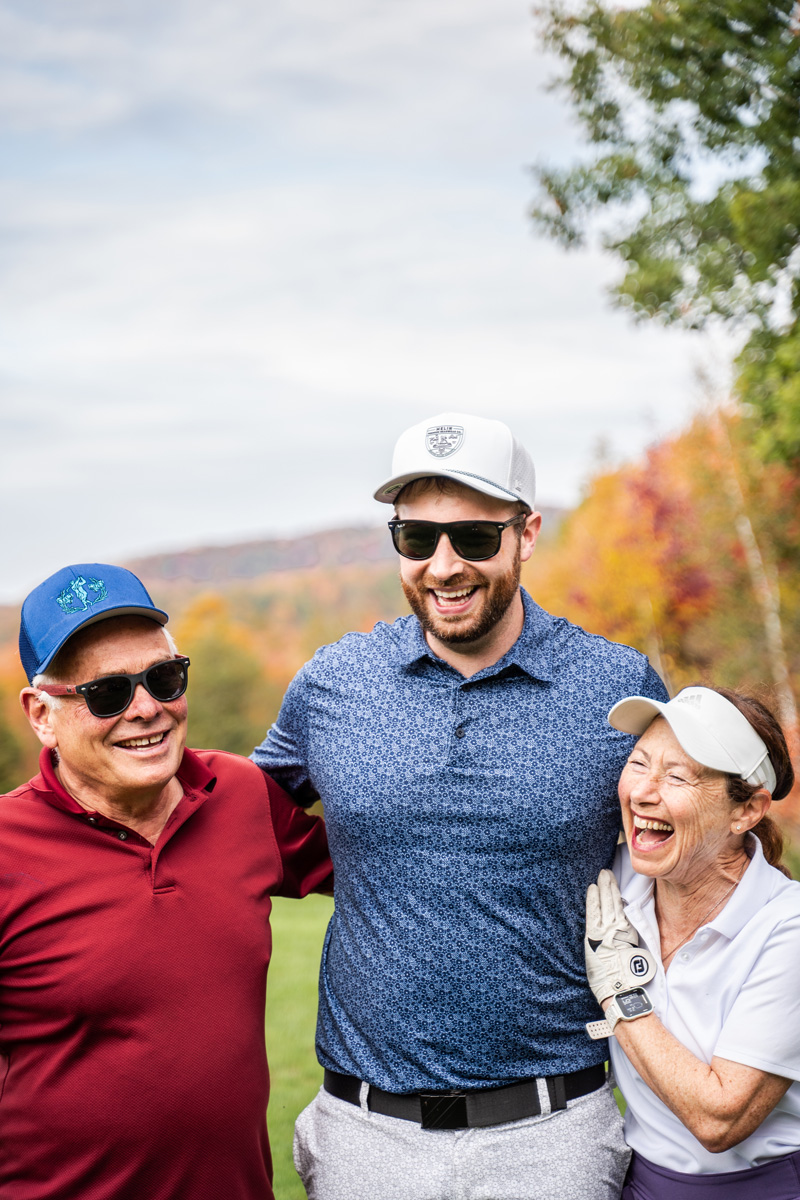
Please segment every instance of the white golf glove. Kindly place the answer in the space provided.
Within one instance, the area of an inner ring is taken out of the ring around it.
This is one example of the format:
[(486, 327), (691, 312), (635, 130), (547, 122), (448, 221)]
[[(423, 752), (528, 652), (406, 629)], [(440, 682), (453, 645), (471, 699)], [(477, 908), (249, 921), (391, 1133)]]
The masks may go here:
[(610, 870), (602, 870), (596, 883), (589, 886), (586, 899), (586, 936), (584, 940), (586, 971), (589, 984), (598, 1002), (618, 993), (641, 986), (654, 977), (657, 966), (653, 957), (646, 949), (639, 948), (637, 933), (626, 917), (617, 881)]

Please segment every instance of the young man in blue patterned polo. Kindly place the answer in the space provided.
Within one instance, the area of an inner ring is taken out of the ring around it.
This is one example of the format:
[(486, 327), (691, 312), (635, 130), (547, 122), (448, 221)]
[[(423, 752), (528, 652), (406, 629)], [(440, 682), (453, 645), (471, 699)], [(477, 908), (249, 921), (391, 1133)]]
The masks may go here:
[(312, 1200), (610, 1200), (619, 1196), (628, 1158), (612, 1093), (605, 1079), (606, 1042), (591, 1042), (583, 1026), (599, 1013), (584, 976), (582, 912), (586, 887), (612, 860), (619, 824), (616, 784), (633, 740), (611, 729), (605, 715), (617, 700), (632, 693), (666, 700), (665, 687), (643, 656), (543, 612), (519, 585), (521, 563), (531, 558), (539, 530), (533, 462), (502, 422), (446, 412), (406, 431), (396, 445), (391, 478), (376, 491), (376, 500), (397, 505), (391, 530), (412, 615), (322, 648), (293, 680), (276, 723), (253, 758), (302, 805), (322, 797), (335, 870), (336, 906), (323, 949), (317, 1043), (325, 1086), (297, 1121), (294, 1161)]

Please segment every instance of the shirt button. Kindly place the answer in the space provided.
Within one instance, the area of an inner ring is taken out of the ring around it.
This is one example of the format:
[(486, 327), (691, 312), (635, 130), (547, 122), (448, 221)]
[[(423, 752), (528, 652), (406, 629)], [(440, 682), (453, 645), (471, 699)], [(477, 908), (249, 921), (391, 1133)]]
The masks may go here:
[(455, 736), (460, 739), (465, 736), (465, 730), (462, 724), (455, 728)]
[(127, 840), (128, 836), (127, 832), (123, 830), (118, 833), (118, 836), (119, 840)]
[(88, 823), (95, 825), (97, 824), (97, 818), (93, 817), (89, 817), (88, 819)]
[(681, 960), (685, 962), (689, 962), (691, 957), (689, 953), (685, 952), (683, 952), (680, 956)]

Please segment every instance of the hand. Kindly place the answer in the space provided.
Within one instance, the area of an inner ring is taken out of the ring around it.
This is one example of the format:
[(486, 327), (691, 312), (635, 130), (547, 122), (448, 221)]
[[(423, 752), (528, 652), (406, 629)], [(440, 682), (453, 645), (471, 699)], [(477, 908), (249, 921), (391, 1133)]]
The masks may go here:
[(597, 883), (588, 886), (586, 902), (586, 936), (584, 940), (586, 971), (589, 984), (599, 1003), (617, 993), (643, 985), (655, 976), (656, 966), (654, 958), (647, 950), (639, 948), (637, 934), (625, 915), (617, 881), (610, 870), (602, 870)]

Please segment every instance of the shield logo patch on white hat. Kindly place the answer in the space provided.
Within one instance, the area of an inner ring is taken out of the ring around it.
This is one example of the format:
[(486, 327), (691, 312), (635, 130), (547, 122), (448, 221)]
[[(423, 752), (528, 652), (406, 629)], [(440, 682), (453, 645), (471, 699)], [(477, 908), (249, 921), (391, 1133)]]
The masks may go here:
[(464, 427), (457, 425), (439, 425), (427, 428), (425, 438), (426, 448), (431, 455), (437, 458), (446, 458), (455, 453), (461, 447), (464, 437)]

